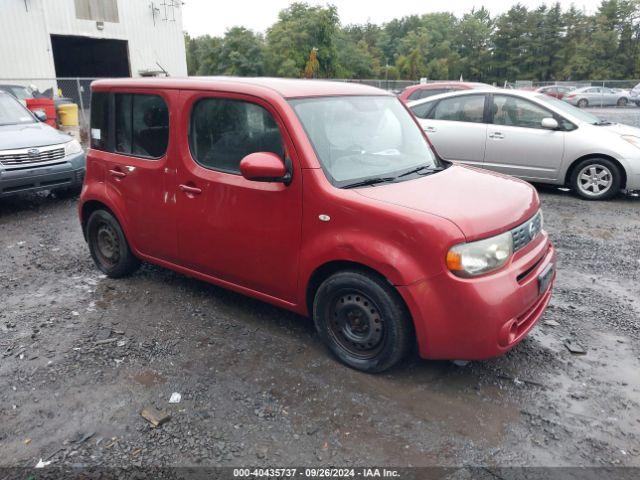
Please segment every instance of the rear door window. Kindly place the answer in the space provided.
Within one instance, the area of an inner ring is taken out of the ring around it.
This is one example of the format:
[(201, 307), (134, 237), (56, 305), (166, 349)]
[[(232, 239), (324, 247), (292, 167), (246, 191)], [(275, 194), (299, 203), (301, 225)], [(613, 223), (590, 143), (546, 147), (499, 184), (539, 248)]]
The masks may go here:
[(157, 159), (165, 155), (169, 137), (169, 117), (168, 108), (164, 100), (159, 95), (137, 94), (115, 94), (115, 148), (116, 152), (134, 156), (152, 159)]
[(464, 95), (441, 99), (428, 117), (432, 119), (476, 123), (482, 123), (484, 119), (484, 112), (485, 96), (478, 94), (476, 95)]

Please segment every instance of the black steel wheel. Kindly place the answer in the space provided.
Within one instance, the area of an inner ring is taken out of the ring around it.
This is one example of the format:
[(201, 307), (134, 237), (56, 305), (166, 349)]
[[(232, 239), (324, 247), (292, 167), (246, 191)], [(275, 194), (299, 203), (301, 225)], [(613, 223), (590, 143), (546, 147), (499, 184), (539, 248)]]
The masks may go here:
[(330, 276), (319, 287), (314, 300), (313, 315), (317, 331), (332, 352), (346, 365), (367, 372), (379, 372), (389, 369), (401, 361), (411, 349), (413, 342), (413, 326), (411, 318), (403, 301), (393, 287), (381, 277), (365, 271), (343, 271)]
[(352, 289), (346, 289), (336, 293), (332, 299), (329, 313), (331, 317), (328, 327), (329, 332), (333, 339), (351, 355), (360, 358), (367, 359), (374, 358), (379, 352), (383, 344), (383, 339), (385, 331), (385, 326), (378, 307), (370, 298), (360, 291)]
[(140, 262), (133, 254), (130, 248), (120, 225), (115, 217), (109, 212), (105, 210), (97, 210), (88, 218), (86, 235), (91, 255), (100, 270), (110, 277), (117, 278), (129, 275), (139, 268)]

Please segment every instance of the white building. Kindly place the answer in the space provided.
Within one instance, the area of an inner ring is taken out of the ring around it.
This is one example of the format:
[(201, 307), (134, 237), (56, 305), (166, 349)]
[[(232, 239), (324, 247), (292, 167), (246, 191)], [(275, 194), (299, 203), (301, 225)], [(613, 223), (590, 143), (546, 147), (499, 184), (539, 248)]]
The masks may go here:
[(0, 79), (36, 79), (60, 77), (118, 77), (151, 75), (165, 72), (172, 76), (186, 76), (187, 72), (182, 23), (182, 0), (0, 0)]

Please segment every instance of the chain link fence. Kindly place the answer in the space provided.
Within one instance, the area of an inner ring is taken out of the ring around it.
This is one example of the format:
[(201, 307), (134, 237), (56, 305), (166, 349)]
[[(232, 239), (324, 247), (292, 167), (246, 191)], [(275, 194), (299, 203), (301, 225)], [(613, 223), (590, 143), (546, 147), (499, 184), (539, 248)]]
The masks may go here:
[[(505, 82), (503, 88), (536, 90), (541, 88), (552, 89), (547, 93), (580, 107), (591, 108), (609, 107), (634, 109), (640, 107), (640, 80), (590, 80), (571, 82), (553, 82), (525, 81)], [(4, 90), (22, 100), (30, 96), (53, 98), (56, 104), (73, 103), (78, 106), (78, 116), (81, 140), (86, 144), (89, 138), (90, 108), (91, 93), (90, 84), (97, 78), (0, 78), (0, 90)], [(383, 89), (398, 94), (407, 87), (417, 84), (419, 81), (382, 79), (332, 79), (338, 81), (364, 84)], [(631, 91), (638, 85), (638, 92)], [(428, 79), (429, 83), (438, 81)]]
[(56, 106), (69, 103), (76, 104), (78, 108), (78, 120), (80, 132), (80, 137), (83, 143), (87, 144), (90, 119), (91, 83), (96, 78), (0, 78), (0, 89), (15, 96), (23, 102), (28, 98), (41, 97), (53, 99)]

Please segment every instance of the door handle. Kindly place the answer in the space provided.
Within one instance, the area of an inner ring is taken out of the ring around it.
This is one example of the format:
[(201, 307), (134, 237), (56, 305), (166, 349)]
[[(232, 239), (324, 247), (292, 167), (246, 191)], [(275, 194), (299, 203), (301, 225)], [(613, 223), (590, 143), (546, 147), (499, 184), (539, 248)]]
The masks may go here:
[(430, 133), (434, 133), (436, 132), (436, 128), (431, 126), (425, 126), (424, 131)]
[(500, 132), (493, 132), (489, 134), (489, 138), (496, 139), (503, 139), (504, 137), (504, 135)]
[(201, 192), (203, 191), (199, 188), (183, 184), (179, 185), (179, 187), (183, 192), (195, 195), (203, 193)]
[(117, 178), (122, 178), (126, 177), (127, 174), (126, 173), (121, 171), (122, 170), (110, 169), (109, 172), (110, 175)]

